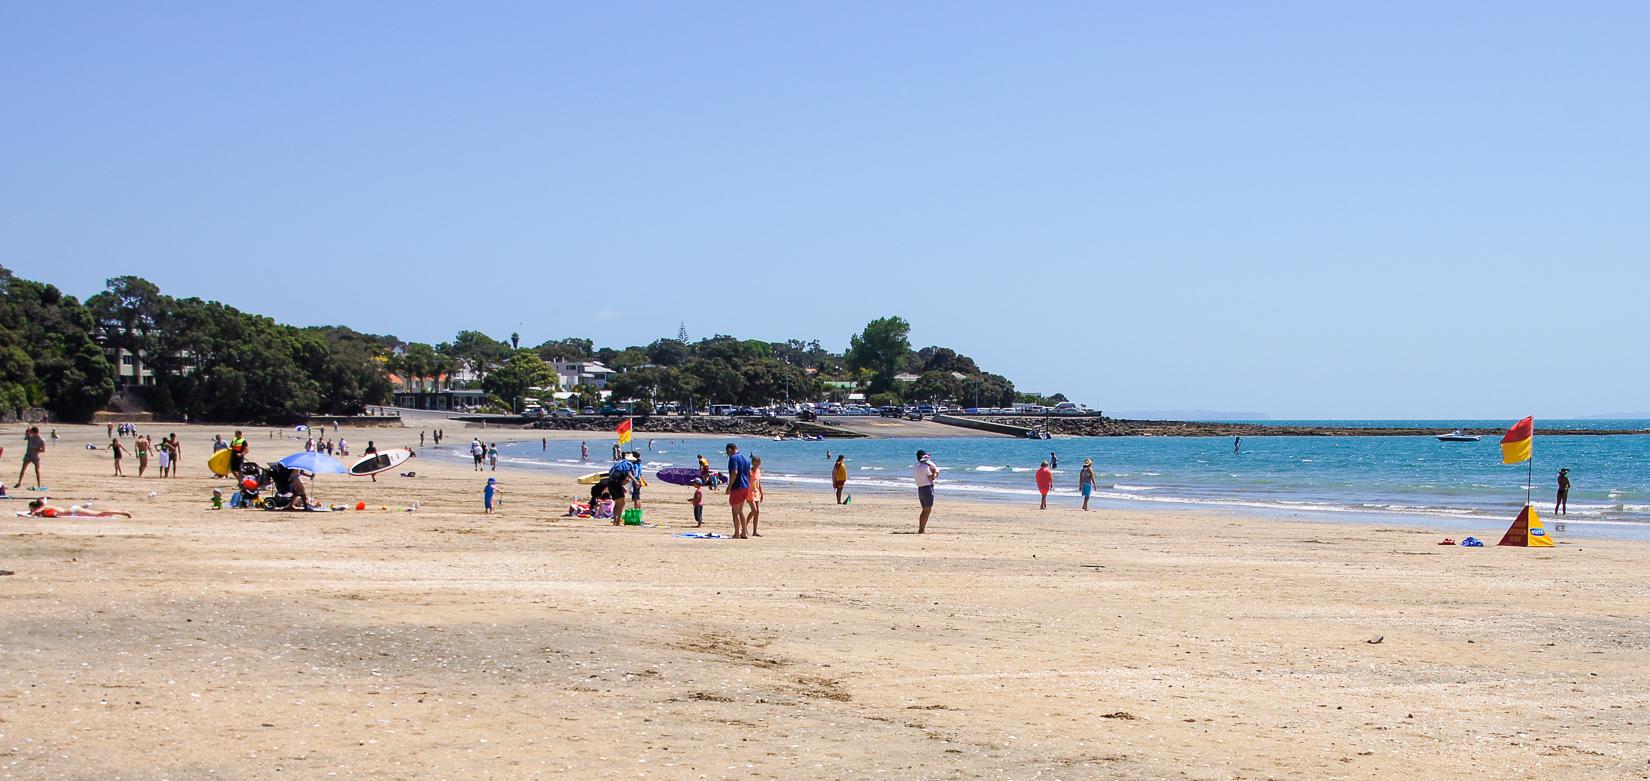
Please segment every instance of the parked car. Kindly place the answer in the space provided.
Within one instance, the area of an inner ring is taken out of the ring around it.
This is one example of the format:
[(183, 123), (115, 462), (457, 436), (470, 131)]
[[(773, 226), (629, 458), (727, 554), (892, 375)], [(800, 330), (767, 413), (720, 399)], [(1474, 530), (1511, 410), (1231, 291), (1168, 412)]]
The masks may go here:
[(581, 409), (580, 414), (585, 415), (596, 415), (596, 410), (592, 407), (587, 406)]
[(553, 410), (550, 414), (551, 417), (560, 418), (571, 418), (574, 414), (573, 410), (564, 407)]
[(921, 421), (924, 416), (920, 409), (911, 409), (906, 411), (905, 416), (907, 420), (916, 421)]
[(883, 406), (878, 410), (881, 417), (892, 417), (897, 418), (902, 416), (903, 412), (901, 408), (894, 406)]
[(1071, 402), (1062, 402), (1055, 405), (1052, 410), (1053, 414), (1060, 415), (1081, 415), (1088, 414), (1088, 410), (1082, 405)]
[(923, 415), (931, 416), (937, 412), (934, 406), (929, 404), (924, 404), (917, 407), (917, 411)]

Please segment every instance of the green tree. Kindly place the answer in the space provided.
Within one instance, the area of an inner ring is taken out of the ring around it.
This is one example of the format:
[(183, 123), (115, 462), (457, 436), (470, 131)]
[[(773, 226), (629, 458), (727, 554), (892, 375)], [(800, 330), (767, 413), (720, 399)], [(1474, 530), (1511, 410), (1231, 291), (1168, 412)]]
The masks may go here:
[(909, 336), (910, 324), (899, 316), (890, 316), (873, 321), (867, 325), (861, 334), (852, 337), (846, 357), (848, 366), (852, 369), (870, 371), (870, 380), (868, 388), (870, 392), (883, 392), (893, 390), (894, 378), (910, 350)]
[[(94, 340), (97, 326), (90, 310), (73, 297), (64, 295), (53, 285), (14, 277), (9, 271), (0, 266), (0, 330), (9, 334), (9, 338), (0, 338), (0, 361), (0, 383), (12, 386), (0, 392), (11, 407), (42, 405), (60, 419), (68, 421), (87, 421), (95, 411), (106, 405), (114, 390), (114, 372)], [(22, 360), (13, 350), (21, 350)]]
[(509, 345), (494, 339), (478, 331), (465, 330), (459, 331), (452, 342), (439, 344), (435, 351), (479, 374), (484, 375), (507, 360), (514, 351)]
[(917, 354), (921, 361), (919, 373), (934, 371), (956, 372), (968, 375), (979, 374), (980, 370), (976, 363), (969, 357), (958, 353), (950, 348), (932, 346), (921, 349)]
[(694, 358), (682, 367), (682, 372), (692, 379), (699, 392), (699, 397), (707, 402), (720, 403), (733, 403), (742, 398), (745, 384), (744, 378), (734, 365), (720, 359)]
[(692, 349), (684, 342), (674, 339), (660, 339), (647, 346), (645, 350), (648, 362), (663, 367), (677, 367), (686, 362), (692, 355)]
[(489, 374), (482, 382), (485, 390), (515, 405), (517, 399), (527, 394), (529, 387), (555, 387), (557, 380), (554, 370), (533, 350), (516, 350), (505, 363)]
[(534, 351), (539, 354), (541, 358), (547, 361), (557, 360), (580, 361), (589, 360), (594, 357), (595, 350), (591, 340), (580, 338), (569, 338), (557, 340), (549, 340), (535, 347)]
[(127, 352), (133, 360), (132, 383), (141, 383), (144, 362), (154, 350), (157, 321), (163, 318), (169, 302), (156, 285), (137, 276), (122, 276), (106, 279), (106, 290), (91, 297), (87, 303), (108, 345)]
[(905, 390), (907, 399), (915, 401), (949, 401), (957, 399), (962, 395), (963, 383), (950, 372), (938, 371), (930, 371), (922, 375)]
[(765, 405), (775, 401), (800, 398), (807, 399), (817, 398), (819, 387), (817, 380), (799, 368), (772, 358), (762, 358), (745, 363), (741, 371), (745, 383), (738, 400), (742, 403), (753, 405)]

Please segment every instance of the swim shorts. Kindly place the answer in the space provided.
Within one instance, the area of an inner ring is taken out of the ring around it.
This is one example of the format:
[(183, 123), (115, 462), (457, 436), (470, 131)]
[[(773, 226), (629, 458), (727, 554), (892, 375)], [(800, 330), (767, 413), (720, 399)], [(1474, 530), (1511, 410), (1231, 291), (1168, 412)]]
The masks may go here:
[(1080, 487), (1081, 495), (1086, 498), (1091, 496), (1093, 484), (1084, 484)]
[(730, 506), (741, 506), (749, 500), (750, 492), (749, 488), (741, 489), (729, 489), (728, 496)]
[(932, 485), (918, 486), (918, 493), (920, 505), (924, 508), (931, 508), (934, 503), (934, 493)]
[(834, 480), (833, 483), (833, 487), (837, 489), (845, 488), (846, 480)]

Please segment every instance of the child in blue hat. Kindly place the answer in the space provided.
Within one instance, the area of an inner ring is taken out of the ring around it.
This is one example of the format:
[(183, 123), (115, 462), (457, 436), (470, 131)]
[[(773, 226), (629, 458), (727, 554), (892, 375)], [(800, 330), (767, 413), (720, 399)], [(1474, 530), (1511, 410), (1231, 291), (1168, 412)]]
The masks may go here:
[(500, 492), (496, 478), (489, 477), (484, 488), (484, 506), (486, 514), (491, 514), (494, 509), (494, 500), (495, 494)]

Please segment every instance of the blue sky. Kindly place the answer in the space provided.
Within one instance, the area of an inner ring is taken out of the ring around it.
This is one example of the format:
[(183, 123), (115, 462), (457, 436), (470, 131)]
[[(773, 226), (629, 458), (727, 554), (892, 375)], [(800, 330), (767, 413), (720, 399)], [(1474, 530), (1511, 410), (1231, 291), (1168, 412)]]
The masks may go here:
[(298, 324), (336, 323), (433, 343), (462, 328), (629, 345), (676, 333), (816, 338), (837, 349), (870, 318), (897, 313), (912, 321), (914, 343), (951, 345), (1030, 390), (1060, 391), (1107, 409), (1236, 408), (1286, 417), (1555, 416), (1649, 409), (1644, 293), (1650, 280), (1650, 102), (1644, 99), (1650, 5), (1458, 3), (715, 3), (709, 4), (183, 3), (10, 3), (0, 6), (0, 264), (85, 297), (113, 274), (145, 275), (175, 295), (200, 295)]

